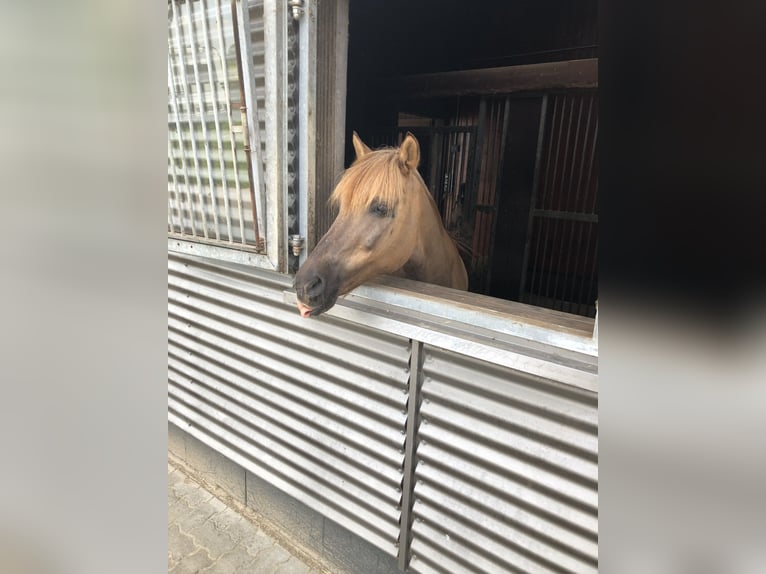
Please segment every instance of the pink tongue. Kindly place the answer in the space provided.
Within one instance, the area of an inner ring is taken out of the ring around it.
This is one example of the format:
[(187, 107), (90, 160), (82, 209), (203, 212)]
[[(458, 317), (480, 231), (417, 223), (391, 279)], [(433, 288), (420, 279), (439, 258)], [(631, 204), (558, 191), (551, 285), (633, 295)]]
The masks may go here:
[(298, 301), (297, 304), (298, 309), (301, 314), (302, 317), (305, 318), (310, 316), (312, 309), (312, 308), (305, 305)]

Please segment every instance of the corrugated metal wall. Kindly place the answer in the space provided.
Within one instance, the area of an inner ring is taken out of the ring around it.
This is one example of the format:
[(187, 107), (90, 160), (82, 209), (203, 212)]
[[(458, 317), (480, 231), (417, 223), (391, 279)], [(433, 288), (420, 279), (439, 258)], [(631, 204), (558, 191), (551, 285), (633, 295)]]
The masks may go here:
[(570, 572), (578, 574), (597, 571), (597, 395), (563, 386), (426, 345), (424, 351), (421, 418), (416, 459), (411, 570), (418, 573), (497, 572)]
[(303, 320), (292, 306), (282, 303), (282, 291), (290, 286), (287, 278), (221, 262), (171, 255), (169, 259), (169, 420), (260, 477), (396, 557), (399, 531), (403, 453), (410, 341), (328, 317), (321, 322)]
[[(444, 349), (428, 341), (416, 355), (424, 357), (421, 368), (410, 369), (413, 345), (400, 321), (412, 321), (411, 337), (423, 330), (422, 311), (402, 317), (374, 304), (366, 309), (357, 295), (348, 304), (318, 319), (303, 320), (290, 303), (290, 277), (233, 263), (170, 253), (169, 258), (169, 419), (176, 425), (265, 480), (395, 557), (403, 549), (412, 572), (588, 572), (597, 570), (597, 393), (554, 381)], [(560, 359), (566, 368), (555, 367), (557, 352), (564, 358), (573, 352), (548, 348), (552, 368), (539, 371), (571, 378), (572, 359)], [(439, 341), (431, 332), (438, 321), (435, 314), (428, 323), (426, 340)], [(415, 396), (417, 404), (408, 429), (408, 397)], [(580, 354), (587, 377), (592, 376), (593, 361)], [(478, 349), (474, 334), (466, 332), (466, 349)], [(454, 321), (446, 321), (450, 342), (458, 336)], [(411, 380), (423, 382), (413, 392)], [(405, 455), (406, 439), (414, 445)], [(400, 325), (387, 332), (386, 323)]]

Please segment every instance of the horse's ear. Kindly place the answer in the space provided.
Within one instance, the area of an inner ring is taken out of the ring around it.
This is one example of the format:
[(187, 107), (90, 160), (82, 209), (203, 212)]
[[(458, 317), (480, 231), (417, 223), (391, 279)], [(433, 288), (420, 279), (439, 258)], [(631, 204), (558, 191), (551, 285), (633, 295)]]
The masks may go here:
[(372, 150), (361, 140), (356, 131), (353, 131), (352, 138), (353, 144), (356, 154), (356, 159), (360, 159)]
[(408, 172), (417, 169), (420, 159), (420, 154), (419, 143), (412, 133), (407, 132), (406, 136), (399, 149), (399, 160), (403, 171)]

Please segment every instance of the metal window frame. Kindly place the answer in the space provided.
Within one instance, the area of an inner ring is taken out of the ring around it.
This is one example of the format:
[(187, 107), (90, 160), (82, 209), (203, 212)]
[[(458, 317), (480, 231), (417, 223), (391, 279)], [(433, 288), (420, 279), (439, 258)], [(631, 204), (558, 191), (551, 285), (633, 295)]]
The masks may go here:
[[(286, 204), (284, 196), (287, 192), (287, 107), (285, 98), (288, 61), (286, 28), (288, 20), (287, 4), (274, 0), (264, 0), (265, 78), (265, 138), (259, 125), (251, 39), (250, 0), (231, 0), (233, 32), (237, 54), (242, 102), (242, 135), (245, 142), (238, 142), (233, 130), (229, 130), (233, 154), (242, 145), (247, 156), (255, 242), (245, 242), (243, 204), (230, 205), (226, 177), (221, 186), (213, 186), (211, 171), (215, 161), (223, 169), (222, 143), (225, 136), (221, 131), (217, 107), (213, 115), (216, 139), (219, 143), (218, 159), (212, 156), (207, 140), (207, 126), (202, 121), (206, 160), (198, 158), (196, 141), (192, 140), (193, 158), (182, 157), (182, 167), (179, 174), (175, 165), (175, 152), (169, 139), (169, 156), (173, 180), (191, 181), (196, 175), (198, 191), (202, 186), (199, 165), (207, 162), (212, 206), (221, 203), (216, 195), (216, 187), (223, 190), (223, 203), (228, 214), (232, 208), (240, 211), (240, 238), (232, 239), (231, 218), (227, 217), (228, 240), (221, 237), (217, 211), (212, 214), (216, 230), (210, 231), (208, 224), (201, 227), (190, 206), (185, 209), (178, 197), (191, 195), (191, 184), (168, 198), (168, 249), (182, 253), (198, 254), (251, 265), (283, 273), (287, 271)], [(203, 107), (198, 62), (193, 48), (193, 79), (186, 78), (186, 60), (181, 56), (183, 81), (187, 86), (193, 80), (200, 101), (197, 105)], [(208, 37), (208, 22), (204, 17), (203, 28), (205, 37), (203, 62), (210, 67), (211, 49)], [(171, 104), (175, 109), (179, 133), (183, 119), (178, 113), (178, 97), (173, 86)], [(210, 32), (223, 44), (223, 34), (220, 17), (217, 24), (210, 26)], [(235, 174), (236, 195), (239, 199), (247, 191)], [(220, 14), (226, 0), (213, 0), (215, 10)], [(173, 0), (170, 9), (174, 19), (182, 17)], [(190, 233), (185, 233), (184, 220), (187, 212), (190, 219)], [(199, 5), (207, 14), (209, 0), (200, 0)], [(234, 89), (224, 74), (226, 94)], [(186, 104), (192, 109), (192, 95), (185, 94)], [(227, 102), (227, 115), (232, 126), (232, 109)], [(226, 68), (225, 54), (221, 54), (222, 64)], [(194, 18), (190, 8), (186, 20)], [(261, 151), (263, 142), (266, 149), (265, 158)], [(181, 37), (174, 37), (173, 42), (180, 43)], [(171, 215), (175, 207), (178, 216)], [(170, 60), (168, 73), (172, 76)], [(194, 196), (202, 205), (202, 198)], [(191, 116), (186, 120), (192, 124)]]

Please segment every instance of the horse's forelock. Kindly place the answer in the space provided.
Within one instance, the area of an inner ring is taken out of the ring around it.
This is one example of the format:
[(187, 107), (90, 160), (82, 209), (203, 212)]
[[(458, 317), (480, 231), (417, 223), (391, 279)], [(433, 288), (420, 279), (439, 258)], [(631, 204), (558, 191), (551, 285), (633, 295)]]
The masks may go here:
[(345, 172), (330, 198), (333, 204), (338, 205), (343, 212), (356, 212), (366, 210), (376, 201), (382, 202), (390, 206), (396, 205), (405, 192), (407, 176), (399, 166), (398, 151), (394, 148), (375, 151), (366, 155), (355, 163)]

